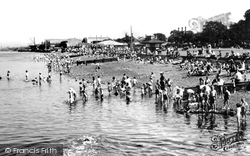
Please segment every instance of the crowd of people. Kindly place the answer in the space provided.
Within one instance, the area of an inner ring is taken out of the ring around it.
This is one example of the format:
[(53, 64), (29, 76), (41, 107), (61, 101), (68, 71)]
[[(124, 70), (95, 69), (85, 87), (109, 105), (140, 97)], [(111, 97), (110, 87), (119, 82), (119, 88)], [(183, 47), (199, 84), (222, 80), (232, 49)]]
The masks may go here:
[[(195, 103), (196, 112), (218, 112), (217, 99), (223, 99), (223, 108), (226, 112), (230, 111), (231, 106), (230, 101), (231, 94), (235, 94), (237, 84), (246, 81), (246, 66), (244, 60), (237, 66), (233, 59), (226, 63), (213, 63), (209, 61), (201, 61), (187, 60), (180, 64), (181, 69), (187, 70), (188, 76), (197, 75), (201, 76), (206, 75), (206, 79), (200, 78), (199, 80), (199, 84), (195, 87), (187, 89), (183, 87), (177, 86), (174, 87), (170, 78), (165, 78), (164, 73), (160, 73), (159, 79), (155, 79), (155, 74), (152, 72), (149, 76), (148, 81), (139, 83), (142, 85), (138, 86), (138, 81), (136, 77), (132, 77), (124, 73), (124, 75), (120, 78), (113, 76), (111, 80), (104, 84), (101, 79), (101, 76), (93, 76), (92, 81), (88, 81), (82, 78), (79, 83), (79, 94), (82, 100), (87, 101), (89, 98), (86, 90), (89, 83), (93, 86), (93, 92), (97, 100), (103, 100), (104, 96), (103, 90), (107, 87), (109, 95), (113, 95), (123, 97), (125, 97), (127, 103), (130, 103), (133, 99), (132, 91), (139, 87), (142, 98), (146, 96), (152, 97), (154, 94), (156, 103), (161, 104), (166, 109), (170, 103), (170, 100), (174, 100), (174, 108), (178, 110), (182, 110), (187, 113), (190, 112), (191, 108)], [(50, 83), (52, 80), (52, 69), (60, 73), (60, 77), (65, 73), (70, 73), (70, 69), (74, 64), (75, 59), (71, 58), (69, 53), (51, 53), (32, 58), (36, 61), (44, 61), (48, 69), (48, 77), (43, 77), (41, 73), (39, 73), (38, 78), (31, 79), (34, 85), (41, 85), (42, 81)], [(94, 50), (90, 48), (86, 48), (83, 52), (87, 57), (97, 57), (99, 56), (104, 57), (109, 55), (104, 54), (114, 50), (114, 53), (117, 55), (116, 49), (109, 48), (99, 49), (97, 48)], [(235, 104), (237, 108), (236, 110), (237, 120), (240, 124), (241, 120), (246, 118), (246, 113), (249, 109), (246, 101), (243, 97), (240, 103)], [(231, 88), (225, 87), (225, 82), (222, 78), (222, 71), (224, 70), (231, 74), (230, 70), (234, 69), (235, 74), (231, 80), (232, 86)], [(77, 92), (71, 87), (68, 92), (68, 100), (71, 104), (75, 102), (77, 97)], [(134, 61), (138, 63), (145, 61), (135, 55)], [(29, 74), (27, 69), (25, 72), (25, 81), (29, 81)], [(101, 70), (100, 64), (95, 65), (95, 73)], [(209, 77), (215, 71), (216, 75), (212, 82)], [(10, 71), (7, 71), (7, 79), (11, 80)], [(154, 59), (150, 59), (147, 61), (156, 61), (162, 58), (155, 58)], [(123, 49), (120, 54), (129, 52)]]

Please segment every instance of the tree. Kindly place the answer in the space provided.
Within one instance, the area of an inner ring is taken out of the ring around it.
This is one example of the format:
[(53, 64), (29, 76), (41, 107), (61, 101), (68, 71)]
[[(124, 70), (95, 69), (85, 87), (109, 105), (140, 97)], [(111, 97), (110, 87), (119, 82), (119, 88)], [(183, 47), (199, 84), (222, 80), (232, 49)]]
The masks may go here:
[(87, 43), (87, 38), (83, 38), (82, 43)]
[(155, 38), (157, 38), (158, 40), (165, 41), (166, 41), (166, 36), (164, 34), (160, 33), (156, 33), (154, 34)]
[(245, 12), (244, 16), (246, 20), (246, 21), (250, 21), (250, 9), (249, 9)]
[(183, 42), (186, 43), (191, 43), (189, 42), (193, 43), (194, 39), (194, 33), (191, 31), (188, 31), (184, 32), (184, 33), (182, 37)]
[[(131, 36), (130, 36), (127, 34), (125, 34), (125, 37), (116, 39), (117, 42), (120, 42), (130, 44), (131, 42)], [(135, 39), (133, 36), (132, 39), (133, 43), (135, 40)]]
[(170, 33), (170, 35), (168, 39), (169, 42), (175, 42), (178, 46), (183, 40), (183, 32), (181, 32), (177, 30), (172, 30)]
[(211, 22), (207, 22), (204, 26), (204, 30), (203, 28), (202, 35), (203, 37), (206, 42), (215, 46), (219, 44), (224, 38), (225, 40), (225, 35), (227, 31), (227, 27), (221, 23), (216, 21), (209, 21)]

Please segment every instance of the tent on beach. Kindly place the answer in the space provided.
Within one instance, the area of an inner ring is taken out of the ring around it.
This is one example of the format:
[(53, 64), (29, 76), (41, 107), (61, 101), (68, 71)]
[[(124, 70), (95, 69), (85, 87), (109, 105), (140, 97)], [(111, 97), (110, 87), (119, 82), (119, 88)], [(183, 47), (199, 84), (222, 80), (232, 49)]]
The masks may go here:
[(107, 40), (102, 42), (97, 43), (97, 45), (107, 45), (120, 46), (126, 46), (127, 44), (126, 43), (122, 43), (111, 40)]

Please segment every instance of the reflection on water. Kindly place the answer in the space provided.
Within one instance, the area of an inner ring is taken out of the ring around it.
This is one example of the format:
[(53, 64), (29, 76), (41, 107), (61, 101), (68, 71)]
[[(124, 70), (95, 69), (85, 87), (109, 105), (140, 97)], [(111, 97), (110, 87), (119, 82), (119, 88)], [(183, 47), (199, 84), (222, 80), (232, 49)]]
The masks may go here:
[[(222, 151), (212, 151), (210, 148), (211, 142), (210, 137), (215, 134), (224, 133), (231, 133), (237, 131), (235, 118), (231, 117), (213, 114), (177, 114), (173, 109), (171, 100), (168, 109), (159, 104), (156, 104), (154, 98), (145, 97), (141, 98), (139, 89), (133, 93), (133, 100), (130, 104), (126, 104), (125, 99), (118, 96), (109, 95), (107, 89), (104, 89), (104, 101), (96, 100), (93, 94), (91, 85), (88, 86), (87, 91), (90, 99), (86, 102), (82, 101), (78, 95), (78, 99), (77, 103), (71, 105), (67, 103), (67, 91), (71, 87), (78, 91), (78, 82), (64, 75), (60, 78), (59, 73), (52, 73), (52, 83), (42, 82), (42, 85), (34, 85), (30, 82), (24, 82), (26, 69), (28, 70), (30, 79), (37, 77), (40, 71), (43, 76), (47, 76), (47, 70), (42, 62), (32, 62), (33, 53), (0, 53), (0, 74), (3, 78), (0, 82), (0, 99), (1, 103), (0, 126), (0, 139), (1, 143), (26, 143), (35, 146), (40, 143), (61, 143), (67, 146), (67, 150), (73, 155), (80, 151), (84, 153), (87, 147), (92, 147), (93, 155), (122, 155), (202, 155), (229, 155), (235, 152), (244, 155), (250, 155), (250, 150), (247, 148), (237, 151), (224, 152)], [(8, 82), (5, 76), (7, 70), (11, 70), (11, 80)], [(245, 123), (245, 128), (246, 138), (249, 138), (249, 126)], [(245, 144), (248, 148), (250, 143), (246, 140)]]

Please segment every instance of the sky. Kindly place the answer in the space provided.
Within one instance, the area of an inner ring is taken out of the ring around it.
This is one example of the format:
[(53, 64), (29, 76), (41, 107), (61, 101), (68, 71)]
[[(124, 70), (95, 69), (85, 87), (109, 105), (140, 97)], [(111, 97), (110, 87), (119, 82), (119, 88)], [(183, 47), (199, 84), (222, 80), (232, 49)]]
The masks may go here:
[(188, 22), (191, 18), (196, 18), (200, 16), (206, 19), (224, 13), (232, 12), (230, 18), (232, 22), (237, 22), (242, 19), (244, 19), (244, 14), (250, 7), (250, 0), (177, 0), (0, 0), (0, 48), (6, 46), (26, 46), (32, 43), (31, 39), (35, 37), (36, 43), (40, 43), (46, 39), (56, 39), (79, 38), (98, 36), (107, 36), (113, 38), (122, 38), (126, 33), (130, 33), (130, 26), (132, 26), (133, 34), (135, 37), (148, 35), (152, 35), (155, 33), (162, 33), (169, 37), (171, 30), (178, 29), (178, 27), (184, 27), (186, 26), (189, 31)]

